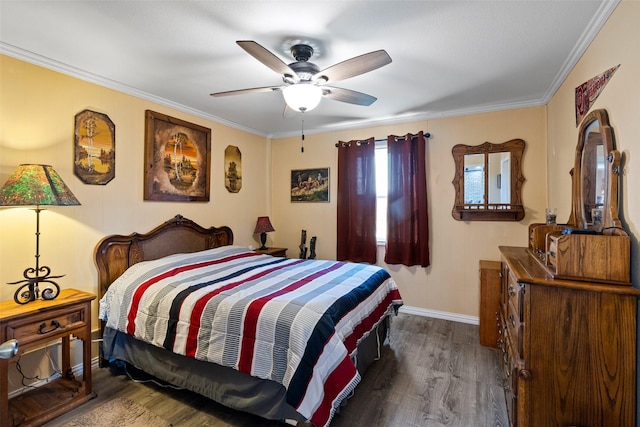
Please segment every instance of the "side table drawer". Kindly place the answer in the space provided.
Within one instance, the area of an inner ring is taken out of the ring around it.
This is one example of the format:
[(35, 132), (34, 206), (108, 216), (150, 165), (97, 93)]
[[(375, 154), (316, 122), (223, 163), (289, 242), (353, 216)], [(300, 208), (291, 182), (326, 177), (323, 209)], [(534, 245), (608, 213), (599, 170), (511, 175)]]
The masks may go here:
[(287, 248), (283, 248), (271, 247), (263, 250), (257, 249), (255, 249), (256, 254), (257, 253), (274, 256), (277, 257), (286, 257)]
[(57, 335), (62, 335), (67, 334), (71, 331), (81, 329), (86, 327), (88, 321), (86, 309), (87, 305), (79, 305), (57, 310), (53, 310), (8, 322), (6, 328), (6, 333), (7, 339), (16, 338), (19, 342), (21, 347), (25, 347), (34, 342), (42, 340), (44, 336), (51, 339)]

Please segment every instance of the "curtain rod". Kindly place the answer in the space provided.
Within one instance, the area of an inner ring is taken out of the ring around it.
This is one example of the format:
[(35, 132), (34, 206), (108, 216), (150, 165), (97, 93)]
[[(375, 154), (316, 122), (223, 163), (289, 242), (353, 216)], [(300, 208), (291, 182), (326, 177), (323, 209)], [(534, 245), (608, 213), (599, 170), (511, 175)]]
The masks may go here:
[[(368, 144), (370, 140), (356, 140), (355, 142), (357, 146), (359, 146), (363, 144)], [(397, 141), (406, 139), (406, 136), (396, 136), (395, 139)], [(375, 139), (374, 142), (385, 142), (388, 140), (385, 138), (383, 139)], [(423, 136), (427, 139), (431, 137), (430, 133), (426, 132)], [(345, 146), (350, 145), (349, 142), (342, 142), (342, 145)], [(340, 143), (336, 143), (335, 146), (338, 147), (340, 146)]]

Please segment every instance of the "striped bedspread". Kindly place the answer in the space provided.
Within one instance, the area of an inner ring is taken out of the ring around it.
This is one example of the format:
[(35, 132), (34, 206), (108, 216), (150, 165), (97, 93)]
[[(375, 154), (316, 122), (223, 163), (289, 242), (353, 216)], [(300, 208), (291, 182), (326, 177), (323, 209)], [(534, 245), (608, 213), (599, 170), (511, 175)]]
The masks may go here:
[(330, 261), (290, 259), (261, 255), (240, 246), (225, 246), (220, 248), (189, 254), (173, 255), (162, 259), (135, 264), (113, 283), (100, 302), (100, 317), (109, 327), (132, 335), (138, 339), (183, 355), (233, 368), (259, 378), (276, 381), (286, 388), (287, 402), (318, 427), (328, 425), (341, 401), (353, 390), (360, 380), (352, 357), (357, 345), (392, 308), (402, 304), (396, 284), (385, 270), (371, 265)]

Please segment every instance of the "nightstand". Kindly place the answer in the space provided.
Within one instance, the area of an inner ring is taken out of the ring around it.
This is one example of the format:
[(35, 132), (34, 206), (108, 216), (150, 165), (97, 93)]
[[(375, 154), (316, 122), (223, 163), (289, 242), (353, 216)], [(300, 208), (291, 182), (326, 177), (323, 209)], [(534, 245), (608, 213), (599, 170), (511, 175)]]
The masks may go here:
[[(55, 418), (88, 401), (96, 396), (92, 391), (91, 372), (91, 302), (97, 297), (92, 294), (72, 289), (63, 289), (56, 299), (47, 301), (39, 300), (20, 305), (12, 301), (0, 302), (0, 343), (13, 338), (18, 339), (19, 353), (12, 359), (0, 359), (0, 427), (10, 427), (24, 425), (39, 426)], [(8, 370), (9, 362), (16, 359), (28, 349), (42, 346), (61, 338), (61, 355), (60, 368), (62, 376), (44, 385), (8, 400)], [(82, 381), (75, 380), (70, 363), (70, 348), (71, 334), (83, 342), (83, 376)]]
[(255, 248), (255, 252), (262, 254), (264, 254), (279, 257), (286, 257), (287, 248), (280, 248), (272, 247), (264, 250), (256, 249)]

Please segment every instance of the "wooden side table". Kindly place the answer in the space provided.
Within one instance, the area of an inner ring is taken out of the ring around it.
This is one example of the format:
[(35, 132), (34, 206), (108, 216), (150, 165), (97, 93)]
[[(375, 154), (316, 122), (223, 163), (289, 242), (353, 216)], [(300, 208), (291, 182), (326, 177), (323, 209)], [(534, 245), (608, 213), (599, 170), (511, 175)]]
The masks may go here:
[[(61, 377), (9, 400), (8, 395), (8, 366), (11, 359), (0, 359), (0, 427), (29, 426), (39, 426), (55, 418), (88, 401), (96, 396), (92, 391), (91, 372), (91, 301), (97, 297), (92, 294), (72, 289), (63, 289), (56, 299), (47, 301), (38, 300), (21, 305), (8, 301), (0, 303), (0, 343), (10, 339), (17, 339), (19, 347), (18, 357), (28, 349), (44, 345), (60, 338), (62, 342)], [(75, 380), (70, 363), (70, 338), (72, 334), (83, 342), (83, 376), (82, 381)]]
[(272, 247), (264, 250), (256, 249), (255, 248), (255, 252), (262, 254), (264, 254), (279, 257), (286, 257), (287, 248), (280, 248)]

